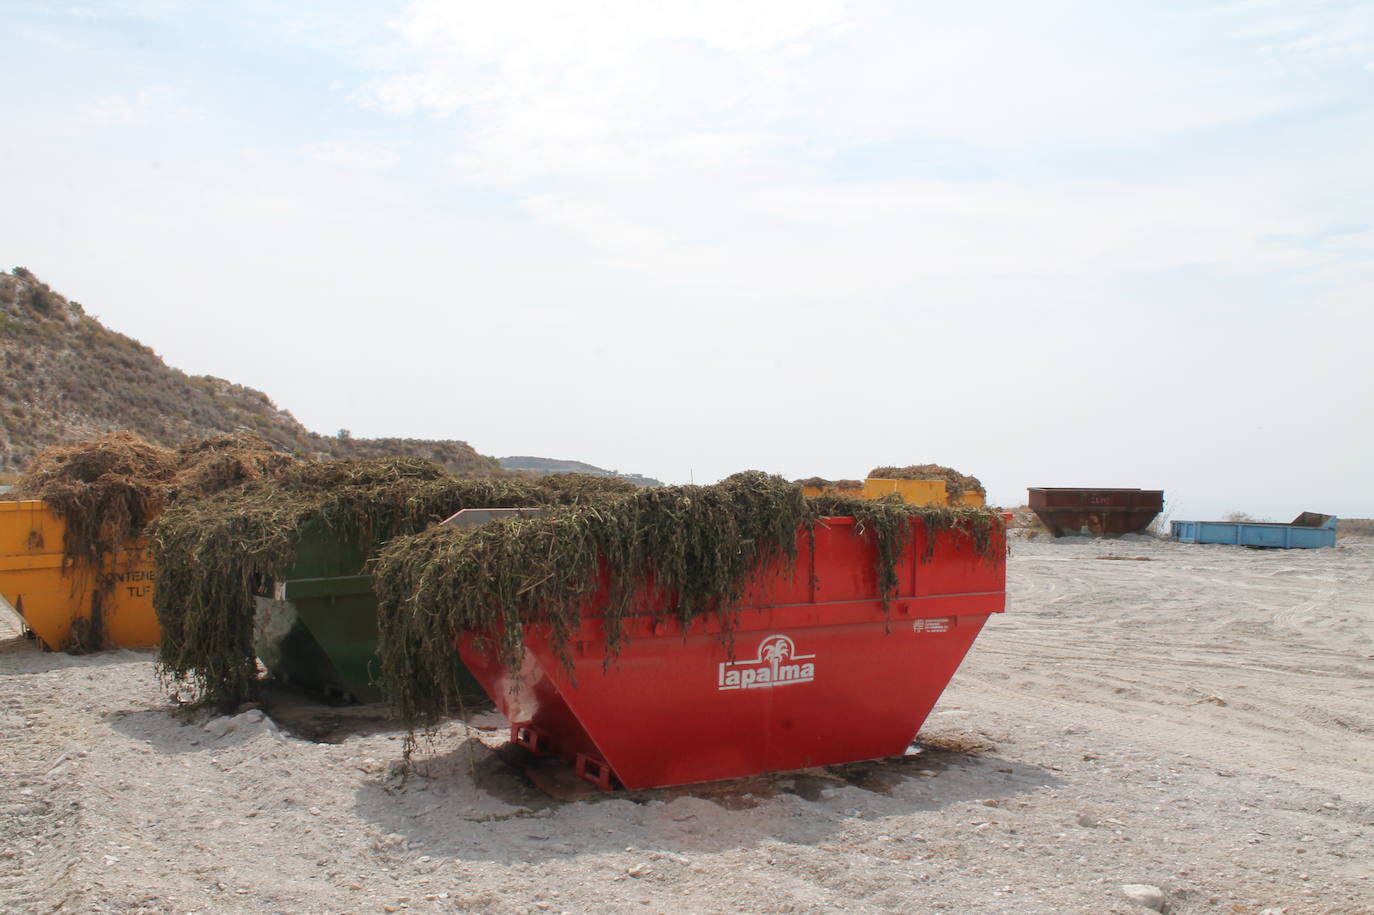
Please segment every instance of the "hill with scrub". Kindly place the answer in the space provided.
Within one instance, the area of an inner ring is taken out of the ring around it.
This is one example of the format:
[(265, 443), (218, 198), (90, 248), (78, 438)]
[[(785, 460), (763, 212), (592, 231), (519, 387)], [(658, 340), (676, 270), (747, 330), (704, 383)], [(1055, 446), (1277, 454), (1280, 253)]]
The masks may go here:
[(503, 474), (500, 464), (460, 440), (372, 439), (322, 435), (308, 430), (286, 410), (279, 409), (265, 393), (213, 376), (192, 376), (167, 365), (150, 347), (108, 328), (22, 267), (9, 274), (0, 274), (0, 474), (21, 471), (42, 449), (115, 430), (128, 429), (153, 442), (171, 447), (184, 440), (232, 433), (256, 433), (278, 448), (300, 456), (323, 459), (410, 456), (432, 460), (458, 475)]
[(626, 480), (637, 486), (664, 486), (662, 481), (641, 475), (625, 473), (615, 470), (606, 470), (584, 462), (562, 459), (554, 459), (531, 456), (509, 456), (496, 459), (505, 470), (530, 473), (540, 476), (569, 473), (576, 473), (599, 477), (612, 477)]

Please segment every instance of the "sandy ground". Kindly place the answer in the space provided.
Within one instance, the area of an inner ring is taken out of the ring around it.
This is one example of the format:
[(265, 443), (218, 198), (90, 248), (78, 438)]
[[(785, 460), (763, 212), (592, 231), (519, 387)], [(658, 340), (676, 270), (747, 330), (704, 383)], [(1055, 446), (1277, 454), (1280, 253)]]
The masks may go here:
[(1140, 913), (1121, 887), (1142, 883), (1162, 890), (1167, 913), (1371, 913), (1374, 898), (1374, 540), (1346, 539), (1335, 550), (1268, 552), (1143, 541), (1015, 540), (1009, 570), (1009, 612), (992, 620), (920, 735), (932, 747), (913, 758), (683, 789), (555, 801), (532, 787), (496, 755), (503, 733), (454, 723), (438, 736), (419, 776), (398, 777), (399, 735), (373, 710), (274, 705), (267, 720), (186, 718), (171, 714), (155, 679), (151, 653), (120, 651), (79, 658), (41, 652), (0, 621), (0, 912), (203, 913), (481, 912), (486, 913)]

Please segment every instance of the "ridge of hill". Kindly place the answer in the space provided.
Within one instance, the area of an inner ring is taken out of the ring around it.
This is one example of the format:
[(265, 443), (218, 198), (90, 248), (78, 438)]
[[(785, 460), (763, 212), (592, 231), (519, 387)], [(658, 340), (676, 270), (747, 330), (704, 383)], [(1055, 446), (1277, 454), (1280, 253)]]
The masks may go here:
[(661, 481), (641, 475), (624, 473), (614, 470), (607, 470), (579, 461), (536, 457), (532, 456), (509, 456), (497, 459), (503, 469), (533, 473), (541, 476), (560, 473), (578, 473), (601, 477), (613, 477), (625, 480), (641, 487), (664, 485)]
[(481, 455), (464, 441), (326, 436), (308, 430), (286, 410), (279, 409), (265, 393), (213, 376), (191, 376), (166, 364), (150, 347), (108, 328), (20, 266), (10, 274), (0, 274), (0, 472), (18, 472), (43, 448), (125, 428), (162, 445), (173, 446), (182, 440), (238, 432), (254, 432), (284, 451), (314, 459), (412, 456), (433, 460), (458, 475), (490, 475), (504, 472), (494, 459)]

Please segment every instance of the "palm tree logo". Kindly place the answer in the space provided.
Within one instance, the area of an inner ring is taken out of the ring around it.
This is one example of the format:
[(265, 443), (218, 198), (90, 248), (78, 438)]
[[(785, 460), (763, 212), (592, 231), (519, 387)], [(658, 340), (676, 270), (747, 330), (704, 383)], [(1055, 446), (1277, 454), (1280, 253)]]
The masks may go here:
[(770, 665), (773, 682), (777, 682), (780, 665), (794, 654), (794, 646), (790, 639), (784, 636), (776, 636), (764, 641), (760, 646), (759, 660)]

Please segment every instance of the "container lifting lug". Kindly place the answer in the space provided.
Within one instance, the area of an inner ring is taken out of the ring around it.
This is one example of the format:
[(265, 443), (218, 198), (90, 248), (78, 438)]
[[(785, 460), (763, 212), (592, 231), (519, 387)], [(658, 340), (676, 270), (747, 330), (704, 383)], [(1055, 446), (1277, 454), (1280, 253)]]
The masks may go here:
[(511, 741), (538, 756), (546, 756), (550, 755), (545, 734), (526, 724), (513, 724), (511, 731)]
[(609, 766), (604, 762), (577, 752), (575, 768), (577, 777), (587, 781), (604, 791), (611, 791), (611, 772)]

